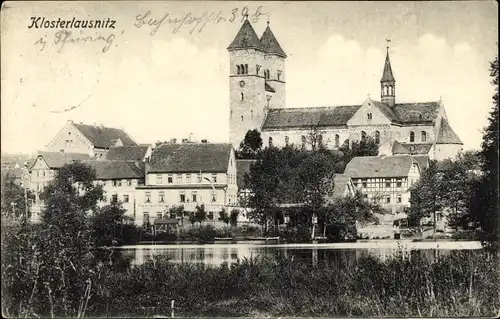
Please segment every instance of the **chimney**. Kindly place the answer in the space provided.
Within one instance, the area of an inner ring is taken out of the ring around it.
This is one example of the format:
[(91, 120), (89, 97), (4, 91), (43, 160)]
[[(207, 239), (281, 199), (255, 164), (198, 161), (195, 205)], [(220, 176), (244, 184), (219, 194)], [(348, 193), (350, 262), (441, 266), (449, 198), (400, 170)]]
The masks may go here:
[(202, 138), (201, 143), (206, 144), (208, 143), (207, 139), (203, 139)]

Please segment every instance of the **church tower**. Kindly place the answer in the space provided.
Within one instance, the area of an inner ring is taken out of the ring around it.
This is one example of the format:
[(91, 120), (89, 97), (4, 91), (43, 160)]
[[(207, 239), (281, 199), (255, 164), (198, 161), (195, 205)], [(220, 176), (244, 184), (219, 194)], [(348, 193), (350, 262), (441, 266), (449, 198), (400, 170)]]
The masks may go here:
[(389, 55), (388, 51), (389, 47), (387, 47), (387, 51), (384, 68), (383, 73), (381, 80), (381, 102), (385, 103), (391, 107), (395, 105), (395, 80), (392, 71)]
[(268, 108), (285, 108), (285, 78), (284, 61), (286, 56), (268, 25), (261, 38), (259, 38), (247, 18), (243, 23), (238, 33), (228, 48), (230, 65), (229, 83), (230, 93), (230, 117), (229, 122), (230, 130), (229, 134), (230, 142), (237, 149), (248, 130), (256, 129), (260, 130), (265, 118)]

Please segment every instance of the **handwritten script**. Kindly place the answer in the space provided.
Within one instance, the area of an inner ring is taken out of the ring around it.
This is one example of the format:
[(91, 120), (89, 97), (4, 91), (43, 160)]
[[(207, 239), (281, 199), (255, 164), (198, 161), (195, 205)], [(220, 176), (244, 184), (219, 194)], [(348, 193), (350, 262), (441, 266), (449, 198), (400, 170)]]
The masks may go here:
[(145, 26), (149, 27), (151, 30), (150, 35), (153, 36), (157, 33), (161, 26), (166, 25), (172, 26), (172, 33), (175, 34), (179, 33), (182, 29), (187, 28), (190, 35), (194, 32), (201, 33), (208, 24), (217, 24), (227, 22), (231, 23), (236, 21), (241, 23), (246, 19), (254, 23), (258, 22), (262, 16), (267, 16), (267, 13), (262, 12), (264, 7), (260, 6), (254, 11), (252, 11), (246, 6), (242, 8), (233, 8), (230, 12), (216, 11), (210, 12), (206, 11), (200, 15), (196, 15), (190, 12), (184, 15), (175, 16), (170, 13), (166, 13), (161, 16), (156, 16), (150, 11), (137, 15), (134, 26), (138, 28)]
[(68, 45), (76, 44), (97, 43), (101, 44), (101, 50), (103, 53), (107, 52), (112, 45), (115, 39), (115, 33), (110, 33), (105, 35), (101, 34), (92, 35), (83, 35), (83, 32), (79, 35), (75, 34), (75, 32), (67, 30), (60, 30), (54, 33), (54, 37), (52, 41), (48, 41), (46, 35), (35, 42), (35, 45), (38, 45), (40, 47), (40, 51), (43, 51), (48, 43), (52, 44), (58, 53), (62, 52)]

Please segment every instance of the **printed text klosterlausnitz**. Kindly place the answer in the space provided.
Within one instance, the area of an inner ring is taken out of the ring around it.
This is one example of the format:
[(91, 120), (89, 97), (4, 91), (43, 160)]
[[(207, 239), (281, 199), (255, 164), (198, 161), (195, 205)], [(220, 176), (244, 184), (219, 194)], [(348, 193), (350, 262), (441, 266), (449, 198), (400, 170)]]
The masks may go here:
[(109, 28), (114, 29), (116, 21), (109, 18), (105, 19), (97, 20), (79, 20), (74, 17), (70, 20), (64, 20), (60, 18), (56, 20), (49, 20), (44, 17), (31, 17), (31, 25), (28, 26), (28, 28), (61, 28), (65, 29), (78, 28)]

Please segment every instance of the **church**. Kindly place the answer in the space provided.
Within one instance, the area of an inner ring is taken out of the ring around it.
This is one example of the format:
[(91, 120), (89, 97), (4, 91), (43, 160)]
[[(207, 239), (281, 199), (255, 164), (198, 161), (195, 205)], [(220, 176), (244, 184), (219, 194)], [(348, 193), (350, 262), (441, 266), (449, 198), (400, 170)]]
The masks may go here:
[(455, 157), (463, 148), (462, 142), (449, 123), (442, 100), (423, 102), (399, 102), (396, 98), (396, 81), (392, 71), (388, 48), (380, 82), (380, 101), (368, 98), (362, 104), (316, 107), (286, 108), (286, 74), (285, 65), (287, 55), (271, 30), (269, 24), (259, 39), (250, 22), (246, 19), (228, 48), (230, 64), (229, 84), (230, 90), (230, 141), (236, 149), (248, 130), (256, 129), (260, 131), (264, 144), (280, 147), (292, 144), (299, 147), (306, 147), (308, 137), (313, 130), (320, 141), (327, 149), (336, 149), (347, 143), (371, 137), (379, 144), (379, 155), (410, 155), (427, 156), (431, 159), (440, 160)]

